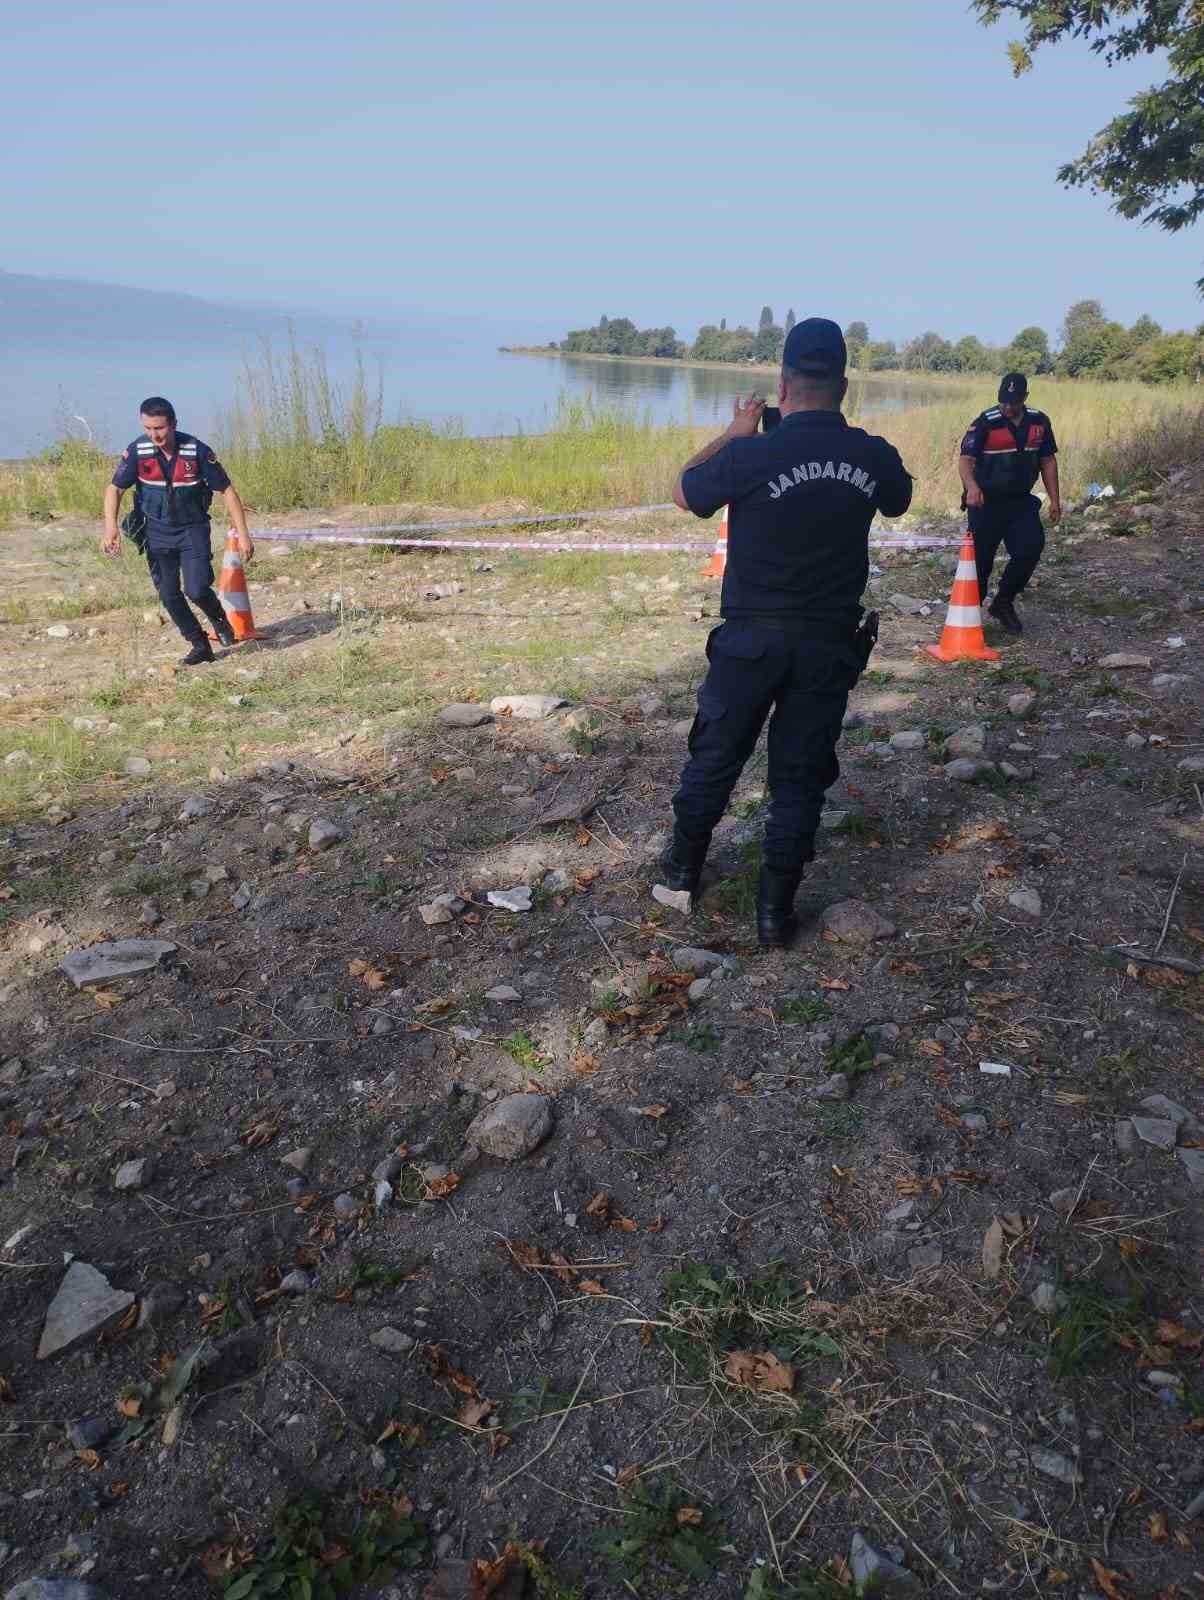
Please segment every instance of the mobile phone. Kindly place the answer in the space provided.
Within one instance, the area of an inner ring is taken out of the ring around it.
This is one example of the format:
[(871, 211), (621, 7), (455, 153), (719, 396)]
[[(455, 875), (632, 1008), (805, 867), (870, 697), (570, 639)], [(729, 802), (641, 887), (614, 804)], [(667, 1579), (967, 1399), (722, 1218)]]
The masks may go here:
[(766, 432), (779, 425), (782, 419), (782, 414), (779, 408), (765, 406), (762, 411), (760, 421), (761, 431)]

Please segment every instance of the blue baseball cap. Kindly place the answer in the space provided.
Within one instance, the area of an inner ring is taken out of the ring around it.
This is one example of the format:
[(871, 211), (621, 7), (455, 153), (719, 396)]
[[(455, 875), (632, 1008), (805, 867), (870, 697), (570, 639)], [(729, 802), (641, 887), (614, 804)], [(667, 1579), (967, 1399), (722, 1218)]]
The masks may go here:
[(824, 377), (838, 377), (844, 374), (847, 363), (847, 347), (838, 323), (822, 317), (811, 317), (796, 323), (786, 336), (782, 359), (783, 365), (809, 375)]

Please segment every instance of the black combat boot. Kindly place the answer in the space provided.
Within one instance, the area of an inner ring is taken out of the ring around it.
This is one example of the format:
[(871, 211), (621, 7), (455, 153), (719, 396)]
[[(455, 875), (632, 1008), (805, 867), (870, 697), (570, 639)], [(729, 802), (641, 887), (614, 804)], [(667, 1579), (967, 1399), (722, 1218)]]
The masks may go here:
[(187, 655), (181, 659), (181, 666), (193, 666), (206, 663), (212, 663), (215, 659), (212, 648), (207, 638), (202, 638), (199, 642), (195, 643)]
[(700, 843), (687, 839), (679, 827), (675, 826), (672, 841), (662, 854), (659, 863), (660, 880), (666, 888), (678, 891), (685, 891), (693, 895), (697, 893), (709, 846), (709, 838), (704, 842)]
[(1015, 609), (1012, 598), (997, 595), (988, 608), (989, 614), (996, 619), (1006, 631), (1018, 635), (1023, 632), (1023, 625)]
[(227, 618), (223, 616), (220, 621), (216, 618), (212, 619), (213, 630), (220, 643), (225, 647), (232, 647), (237, 641), (233, 628)]
[(781, 871), (763, 863), (759, 877), (756, 907), (757, 934), (760, 945), (770, 947), (782, 947), (789, 944), (797, 929), (797, 919), (794, 909), (795, 896), (803, 874), (802, 866)]

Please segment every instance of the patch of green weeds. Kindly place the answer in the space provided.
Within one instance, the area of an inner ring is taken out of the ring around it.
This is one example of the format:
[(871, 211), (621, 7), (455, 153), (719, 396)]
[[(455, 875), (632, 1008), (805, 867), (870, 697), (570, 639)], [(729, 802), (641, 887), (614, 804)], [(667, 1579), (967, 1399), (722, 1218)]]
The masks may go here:
[(718, 1049), (721, 1042), (721, 1035), (714, 1025), (707, 1023), (693, 1023), (671, 1027), (668, 1036), (672, 1042), (681, 1044), (695, 1053), (704, 1054), (711, 1053)]
[(571, 749), (580, 756), (587, 757), (596, 753), (603, 745), (604, 725), (600, 719), (592, 715), (579, 725), (570, 727), (567, 731), (566, 738)]
[(873, 1070), (873, 1047), (862, 1032), (856, 1032), (829, 1048), (825, 1053), (825, 1059), (832, 1073), (842, 1073), (852, 1081), (862, 1074)]
[(861, 1108), (845, 1103), (828, 1103), (815, 1106), (810, 1113), (818, 1133), (827, 1138), (849, 1138), (859, 1133), (864, 1123), (864, 1114)]
[(865, 681), (875, 686), (881, 687), (895, 681), (896, 675), (888, 669), (876, 668), (867, 671), (864, 675)]
[(1101, 751), (1091, 751), (1077, 754), (1074, 760), (1074, 765), (1077, 770), (1084, 771), (1095, 771), (1109, 773), (1115, 772), (1120, 765), (1118, 757), (1111, 752)]
[(766, 1566), (757, 1569), (751, 1576), (744, 1593), (744, 1600), (851, 1600), (853, 1592), (848, 1584), (829, 1570), (810, 1566), (795, 1573), (785, 1581), (773, 1578), (770, 1568)]
[(226, 1600), (265, 1600), (272, 1596), (285, 1600), (335, 1600), (358, 1584), (369, 1582), (385, 1569), (414, 1568), (425, 1561), (426, 1536), (413, 1519), (370, 1510), (352, 1530), (345, 1531), (336, 1523), (334, 1509), (311, 1499), (302, 1499), (285, 1506), (277, 1517), (271, 1545), (249, 1567), (226, 1574), (220, 1581)]
[(768, 796), (764, 793), (744, 797), (734, 802), (731, 807), (732, 813), (737, 817), (743, 820), (753, 819), (764, 814), (768, 806)]
[(776, 1017), (780, 1024), (793, 1025), (816, 1022), (829, 1018), (832, 1014), (830, 1005), (823, 998), (796, 996), (783, 1001), (776, 1009)]
[(371, 1261), (362, 1255), (357, 1255), (352, 1266), (349, 1286), (353, 1291), (360, 1288), (377, 1289), (396, 1289), (418, 1272), (428, 1258), (424, 1256), (414, 1255), (385, 1265)]
[(534, 1073), (542, 1073), (548, 1064), (547, 1059), (524, 1029), (518, 1029), (501, 1041), (501, 1047), (522, 1070)]
[(632, 1583), (650, 1567), (668, 1565), (701, 1582), (711, 1578), (724, 1559), (723, 1542), (726, 1534), (722, 1524), (712, 1522), (710, 1511), (695, 1505), (668, 1481), (646, 1487), (637, 1480), (623, 1502), (626, 1515), (620, 1525), (598, 1529), (591, 1538), (591, 1546)]
[(1135, 1348), (1140, 1336), (1142, 1321), (1138, 1301), (1134, 1296), (1122, 1297), (1089, 1279), (1063, 1285), (1060, 1306), (1056, 1313), (1050, 1333), (1049, 1368), (1056, 1381), (1076, 1377), (1119, 1350)]
[(351, 880), (350, 888), (364, 888), (372, 897), (381, 898), (387, 896), (390, 891), (390, 886), (388, 880), (384, 874), (378, 871), (363, 878)]
[(584, 1589), (580, 1583), (563, 1579), (555, 1573), (543, 1554), (527, 1544), (518, 1542), (519, 1558), (534, 1588), (536, 1600), (583, 1600)]
[(861, 746), (878, 741), (880, 737), (880, 730), (867, 726), (842, 730), (841, 739), (850, 745)]
[(1019, 683), (1039, 692), (1048, 691), (1052, 686), (1052, 681), (1048, 675), (1037, 667), (1024, 665), (1017, 661), (1008, 661), (999, 668), (996, 674), (997, 681), (1004, 683)]
[[(808, 1292), (789, 1277), (782, 1262), (771, 1262), (750, 1278), (688, 1258), (666, 1275), (661, 1340), (690, 1378), (715, 1380), (724, 1355), (732, 1349), (770, 1347), (783, 1359), (797, 1362), (821, 1358), (841, 1358), (843, 1349), (830, 1335), (808, 1326), (805, 1314)], [(795, 1405), (800, 1416), (811, 1410), (807, 1402), (780, 1395), (773, 1398)]]
[(875, 820), (858, 811), (850, 811), (843, 816), (838, 825), (829, 831), (841, 834), (856, 841), (867, 841), (878, 836), (879, 830)]
[(564, 1410), (573, 1402), (573, 1395), (554, 1392), (547, 1377), (540, 1376), (536, 1383), (517, 1390), (504, 1402), (505, 1427), (510, 1427), (532, 1422)]
[(597, 995), (593, 1003), (593, 1010), (596, 1015), (604, 1016), (617, 1012), (623, 1004), (625, 998), (617, 987), (609, 987)]

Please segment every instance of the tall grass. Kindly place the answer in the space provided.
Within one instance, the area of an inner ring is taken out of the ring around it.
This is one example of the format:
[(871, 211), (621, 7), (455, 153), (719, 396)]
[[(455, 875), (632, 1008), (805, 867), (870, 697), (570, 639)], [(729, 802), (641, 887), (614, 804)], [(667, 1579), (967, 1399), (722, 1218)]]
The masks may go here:
[[(226, 464), (247, 503), (259, 513), (355, 504), (389, 506), (404, 502), (450, 507), (474, 507), (502, 501), (550, 511), (667, 500), (679, 468), (709, 430), (652, 426), (648, 417), (562, 400), (553, 427), (544, 434), (488, 439), (468, 437), (458, 427), (383, 423), (380, 395), (361, 368), (346, 389), (332, 383), (320, 351), (307, 355), (292, 346), (280, 362), (268, 351), (245, 374), (239, 403), (223, 421), (218, 440)], [(1074, 500), (1094, 478), (1108, 478), (1122, 488), (1198, 451), (1204, 431), (1204, 399), (1199, 388), (1044, 379), (1034, 381), (1033, 401), (1051, 414), (1057, 434), (1064, 499)], [(993, 380), (951, 379), (940, 400), (900, 413), (874, 415), (874, 385), (853, 379), (849, 415), (895, 442), (916, 479), (916, 508), (938, 512), (955, 506), (961, 492), (955, 466), (959, 439), (973, 415), (992, 400)], [(95, 516), (111, 469), (109, 458), (89, 444), (69, 440), (38, 461), (0, 470), (0, 521), (69, 512)]]

